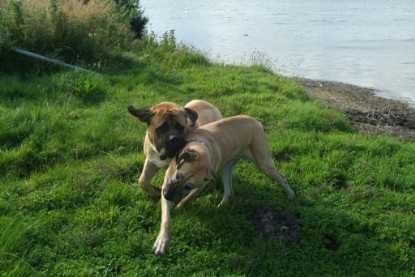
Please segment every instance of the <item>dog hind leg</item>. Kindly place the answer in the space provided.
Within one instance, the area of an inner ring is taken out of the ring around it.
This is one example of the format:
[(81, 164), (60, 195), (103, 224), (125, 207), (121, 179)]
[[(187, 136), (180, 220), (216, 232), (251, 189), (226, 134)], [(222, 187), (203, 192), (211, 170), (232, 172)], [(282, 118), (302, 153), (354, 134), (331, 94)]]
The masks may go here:
[(295, 194), (293, 190), (292, 190), (283, 174), (279, 173), (271, 157), (271, 152), (269, 146), (268, 140), (265, 136), (260, 139), (254, 140), (250, 148), (252, 154), (255, 162), (262, 172), (269, 177), (279, 182), (284, 189), (289, 199), (295, 199)]
[(271, 159), (272, 164), (262, 166), (261, 171), (268, 176), (273, 179), (279, 182), (284, 189), (289, 199), (294, 199), (296, 196), (294, 192), (289, 185), (284, 175), (278, 172)]

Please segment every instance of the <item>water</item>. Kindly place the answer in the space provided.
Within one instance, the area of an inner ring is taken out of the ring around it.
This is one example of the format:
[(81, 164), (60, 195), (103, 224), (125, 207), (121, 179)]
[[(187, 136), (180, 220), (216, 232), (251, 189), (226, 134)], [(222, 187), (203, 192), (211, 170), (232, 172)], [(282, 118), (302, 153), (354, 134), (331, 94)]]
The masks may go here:
[(207, 53), (212, 58), (231, 63), (243, 63), (260, 62), (271, 63), (274, 69), (284, 75), (343, 82), (378, 89), (378, 94), (385, 97), (415, 101), (415, 1), (411, 0), (299, 0), (295, 1), (289, 0), (212, 0), (206, 1), (184, 0), (139, 0), (150, 20), (149, 29), (160, 35), (173, 29), (177, 40), (190, 44)]

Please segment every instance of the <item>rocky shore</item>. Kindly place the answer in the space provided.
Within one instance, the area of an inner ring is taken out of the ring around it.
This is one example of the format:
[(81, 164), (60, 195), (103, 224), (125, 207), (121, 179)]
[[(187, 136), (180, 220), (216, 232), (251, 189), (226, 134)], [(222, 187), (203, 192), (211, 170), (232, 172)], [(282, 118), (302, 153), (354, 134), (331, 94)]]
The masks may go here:
[(311, 98), (319, 101), (328, 106), (339, 109), (345, 112), (353, 126), (361, 133), (369, 135), (386, 135), (405, 140), (415, 141), (415, 109), (411, 107), (406, 103), (399, 101), (385, 98), (375, 95), (375, 90), (370, 88), (365, 88), (343, 83), (327, 81), (313, 80), (301, 78), (293, 78), (304, 87), (309, 94)]

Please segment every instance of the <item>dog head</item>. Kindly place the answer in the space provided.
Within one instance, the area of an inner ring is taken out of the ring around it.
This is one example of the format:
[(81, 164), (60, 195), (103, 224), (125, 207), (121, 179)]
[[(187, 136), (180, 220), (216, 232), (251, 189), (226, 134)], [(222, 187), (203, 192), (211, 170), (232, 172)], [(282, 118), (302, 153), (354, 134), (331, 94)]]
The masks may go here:
[[(199, 115), (193, 110), (188, 108), (184, 108), (170, 102), (163, 102), (151, 108), (138, 109), (131, 105), (128, 106), (128, 110), (132, 115), (136, 117), (141, 121), (147, 123), (148, 127), (147, 132), (149, 140), (155, 147), (159, 153), (161, 160), (174, 157), (178, 150), (186, 143), (185, 141), (186, 129), (193, 127)], [(191, 123), (189, 124), (187, 119), (190, 119)]]
[(210, 182), (214, 187), (216, 184), (215, 175), (214, 171), (210, 166), (210, 161), (207, 155), (202, 151), (190, 147), (186, 147), (181, 153), (176, 156), (176, 169), (163, 189), (163, 195), (166, 200), (177, 202), (188, 195), (192, 190), (199, 189), (203, 189)]

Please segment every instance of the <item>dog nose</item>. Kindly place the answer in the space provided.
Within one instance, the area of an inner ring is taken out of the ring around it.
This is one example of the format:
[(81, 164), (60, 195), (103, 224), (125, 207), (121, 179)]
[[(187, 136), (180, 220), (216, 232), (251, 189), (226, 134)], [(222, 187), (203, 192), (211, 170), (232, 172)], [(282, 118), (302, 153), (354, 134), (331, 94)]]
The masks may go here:
[(168, 192), (170, 191), (163, 190), (163, 195), (166, 200), (171, 201), (173, 200), (173, 194), (171, 193)]
[(175, 135), (171, 135), (168, 137), (168, 141), (172, 143), (177, 143), (179, 140), (179, 136)]

